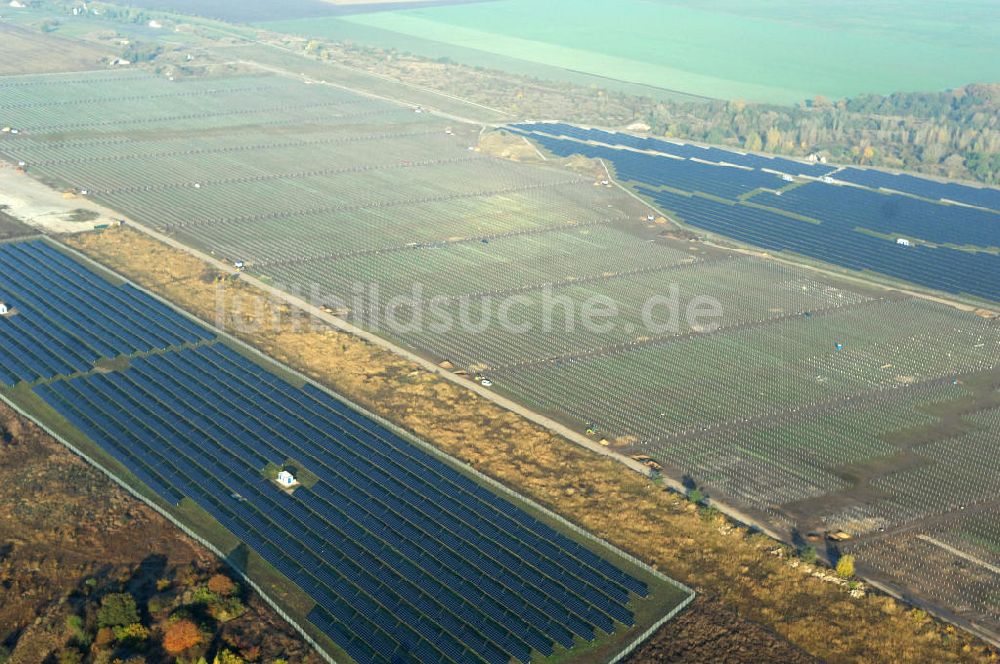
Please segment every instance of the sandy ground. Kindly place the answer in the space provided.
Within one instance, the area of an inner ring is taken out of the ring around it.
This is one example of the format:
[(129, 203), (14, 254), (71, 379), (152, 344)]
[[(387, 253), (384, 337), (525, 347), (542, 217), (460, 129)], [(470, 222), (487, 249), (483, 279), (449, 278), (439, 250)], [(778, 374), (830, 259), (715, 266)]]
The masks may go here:
[[(4, 211), (9, 215), (41, 231), (51, 233), (70, 233), (91, 230), (100, 224), (113, 224), (120, 216), (82, 196), (61, 193), (39, 182), (8, 164), (0, 164), (0, 206), (5, 206)], [(87, 211), (97, 215), (93, 220), (83, 221), (74, 221), (73, 217), (81, 211)]]

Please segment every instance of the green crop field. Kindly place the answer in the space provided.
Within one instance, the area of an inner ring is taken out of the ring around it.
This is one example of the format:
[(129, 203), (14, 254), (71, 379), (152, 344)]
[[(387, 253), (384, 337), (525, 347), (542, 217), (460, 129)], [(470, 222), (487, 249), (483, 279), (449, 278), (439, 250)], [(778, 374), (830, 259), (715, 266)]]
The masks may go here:
[[(245, 260), (249, 272), (325, 306), (423, 356), (492, 381), (492, 389), (632, 454), (649, 453), (676, 479), (685, 476), (711, 496), (750, 510), (779, 529), (844, 528), (856, 534), (860, 564), (900, 585), (914, 585), (913, 573), (881, 571), (867, 546), (905, 546), (904, 537), (884, 539), (882, 533), (920, 526), (950, 547), (982, 558), (1000, 544), (996, 518), (997, 470), (988, 455), (1000, 425), (990, 414), (961, 417), (997, 406), (982, 395), (998, 381), (1000, 338), (999, 322), (941, 304), (663, 233), (665, 226), (648, 222), (646, 206), (619, 189), (553, 164), (517, 164), (479, 151), (480, 128), (339, 88), (271, 75), (169, 79), (135, 71), (0, 78), (0, 121), (24, 130), (0, 139), (0, 153), (9, 161), (26, 160), (29, 173), (58, 188), (73, 188), (135, 220), (229, 261)], [(996, 596), (957, 586), (952, 601), (934, 598), (977, 621), (997, 614)], [(718, 304), (718, 318), (689, 320), (682, 312), (705, 297)], [(580, 314), (609, 304), (616, 309), (596, 327), (585, 324)], [(967, 518), (944, 533), (939, 520), (956, 512)], [(936, 545), (938, 555), (959, 558)]]
[(1000, 81), (1000, 9), (991, 0), (962, 0), (960, 9), (927, 0), (823, 3), (805, 3), (792, 0), (727, 0), (711, 3), (677, 0), (581, 3), (570, 0), (503, 0), (492, 2), (375, 12), (345, 17), (274, 21), (262, 25), (281, 32), (372, 43), (430, 56), (542, 76), (578, 79), (583, 75), (715, 98), (794, 103), (819, 95), (835, 98), (857, 94), (939, 90), (971, 83)]

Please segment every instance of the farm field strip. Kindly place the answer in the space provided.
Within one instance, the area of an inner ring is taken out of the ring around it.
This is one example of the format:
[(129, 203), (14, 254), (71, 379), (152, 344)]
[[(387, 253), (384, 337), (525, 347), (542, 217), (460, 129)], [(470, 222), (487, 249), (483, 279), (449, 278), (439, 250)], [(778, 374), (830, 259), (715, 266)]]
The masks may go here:
[[(79, 294), (78, 278), (112, 299), (119, 292), (132, 293), (133, 311), (165, 326), (186, 325), (191, 337), (209, 341), (209, 345), (167, 347), (162, 354), (137, 355), (132, 347), (121, 348), (129, 360), (116, 368), (56, 378), (29, 388), (172, 507), (190, 497), (316, 601), (308, 619), (358, 662), (530, 661), (616, 635), (626, 638), (638, 631), (633, 612), (638, 605), (679, 603), (686, 592), (640, 567), (641, 579), (621, 570), (624, 559), (569, 538), (480, 485), (446, 463), (313, 386), (296, 387), (216, 341), (212, 333), (130, 286), (100, 286), (103, 279), (46, 243), (1, 244), (0, 264), (17, 268), (24, 292), (44, 290), (49, 306), (39, 300), (36, 308), (62, 335), (75, 335), (82, 324), (79, 319), (55, 318), (60, 304)], [(283, 463), (292, 458), (318, 480), (289, 492), (264, 475), (265, 466)], [(128, 335), (121, 321), (107, 332)], [(0, 350), (17, 349), (4, 337)], [(110, 349), (104, 359), (121, 357)]]

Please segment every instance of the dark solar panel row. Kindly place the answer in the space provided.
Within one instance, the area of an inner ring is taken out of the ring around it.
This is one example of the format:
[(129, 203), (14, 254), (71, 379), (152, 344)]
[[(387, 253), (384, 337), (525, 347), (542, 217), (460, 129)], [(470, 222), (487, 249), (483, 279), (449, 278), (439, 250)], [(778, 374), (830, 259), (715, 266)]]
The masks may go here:
[[(575, 637), (594, 639), (597, 630), (612, 631), (617, 623), (634, 624), (629, 605), (631, 593), (646, 595), (645, 585), (410, 443), (314, 387), (296, 388), (224, 346), (210, 345), (134, 359), (126, 372), (93, 375), (36, 387), (37, 393), (168, 501), (189, 496), (317, 600), (312, 621), (358, 661), (527, 661), (532, 651), (551, 655), (556, 643), (571, 648)], [(321, 479), (315, 486), (287, 494), (260, 474), (267, 461), (278, 463), (294, 458)]]
[(535, 135), (534, 139), (556, 155), (565, 156), (579, 154), (592, 158), (602, 158), (613, 165), (620, 180), (655, 186), (663, 185), (689, 192), (700, 192), (731, 199), (759, 188), (779, 188), (786, 185), (779, 176), (761, 171), (705, 164), (684, 159), (676, 159), (601, 146), (587, 145), (573, 141)]
[(0, 383), (11, 385), (22, 380), (29, 381), (90, 370), (97, 359), (174, 346), (212, 338), (211, 333), (150, 296), (128, 285), (117, 287), (41, 241), (0, 244), (0, 300), (15, 312), (0, 317)]
[(773, 157), (740, 152), (718, 148), (701, 146), (647, 137), (642, 137), (619, 132), (609, 132), (597, 129), (587, 129), (562, 123), (520, 123), (511, 127), (524, 132), (558, 137), (563, 136), (584, 141), (593, 141), (613, 145), (619, 145), (641, 150), (655, 151), (689, 159), (700, 159), (717, 163), (727, 163), (759, 169), (769, 169), (792, 175), (804, 175), (819, 177), (831, 173), (836, 167), (823, 164), (807, 163), (780, 157)]
[(893, 174), (875, 170), (848, 168), (835, 174), (836, 179), (873, 188), (885, 188), (935, 200), (944, 199), (1000, 211), (1000, 189), (963, 185), (955, 183), (945, 183), (905, 174)]
[(780, 196), (767, 192), (755, 196), (753, 202), (820, 219), (830, 225), (842, 225), (850, 228), (859, 227), (885, 234), (897, 234), (920, 239), (937, 244), (950, 244), (958, 246), (1000, 247), (1000, 215), (974, 208), (938, 204), (898, 195), (889, 195), (858, 188), (820, 183), (811, 183), (783, 192)]
[(827, 222), (818, 224), (793, 219), (777, 213), (743, 205), (729, 205), (696, 196), (687, 196), (640, 188), (640, 192), (649, 196), (665, 209), (674, 212), (688, 224), (767, 249), (791, 251), (852, 269), (873, 271), (950, 293), (964, 293), (1000, 301), (1000, 256), (988, 253), (972, 253), (943, 247), (931, 248), (925, 246), (901, 247), (893, 241), (858, 232), (848, 223)]

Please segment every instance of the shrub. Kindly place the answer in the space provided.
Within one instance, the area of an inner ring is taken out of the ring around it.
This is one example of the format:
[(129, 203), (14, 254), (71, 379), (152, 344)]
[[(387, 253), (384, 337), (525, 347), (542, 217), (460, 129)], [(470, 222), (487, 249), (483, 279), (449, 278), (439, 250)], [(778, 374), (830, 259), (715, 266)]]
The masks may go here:
[(236, 584), (227, 576), (223, 574), (214, 574), (209, 580), (207, 584), (208, 589), (217, 594), (223, 597), (227, 597), (235, 593), (236, 589)]
[(206, 586), (198, 586), (193, 590), (191, 602), (195, 604), (211, 604), (218, 601), (219, 597)]
[(117, 593), (104, 596), (98, 614), (98, 623), (100, 627), (111, 627), (131, 624), (139, 622), (139, 618), (135, 600), (130, 593)]
[(166, 651), (173, 655), (179, 654), (201, 642), (202, 636), (197, 626), (191, 620), (185, 619), (181, 619), (168, 627), (164, 636), (163, 642), (163, 646)]
[(704, 499), (704, 495), (698, 488), (693, 488), (688, 491), (687, 496), (688, 500), (696, 504), (700, 504)]
[(90, 645), (91, 641), (90, 635), (86, 631), (83, 619), (77, 615), (69, 615), (66, 620), (66, 625), (72, 640), (78, 644), (85, 647)]
[(120, 642), (131, 643), (139, 643), (147, 640), (149, 633), (147, 629), (142, 625), (138, 623), (134, 623), (124, 626), (117, 626), (112, 629), (116, 640)]
[(855, 574), (855, 560), (853, 555), (843, 555), (838, 561), (836, 567), (836, 572), (839, 577), (846, 579), (852, 578)]
[(801, 559), (808, 564), (815, 564), (818, 559), (818, 554), (816, 550), (813, 546), (807, 546), (801, 551), (800, 555)]
[(216, 657), (213, 664), (245, 664), (245, 660), (238, 655), (227, 649), (223, 649)]
[(100, 647), (111, 643), (114, 639), (114, 634), (112, 628), (108, 627), (103, 627), (98, 630), (94, 641), (94, 645)]
[(81, 652), (74, 648), (64, 648), (59, 653), (57, 658), (58, 664), (79, 664), (84, 660)]

